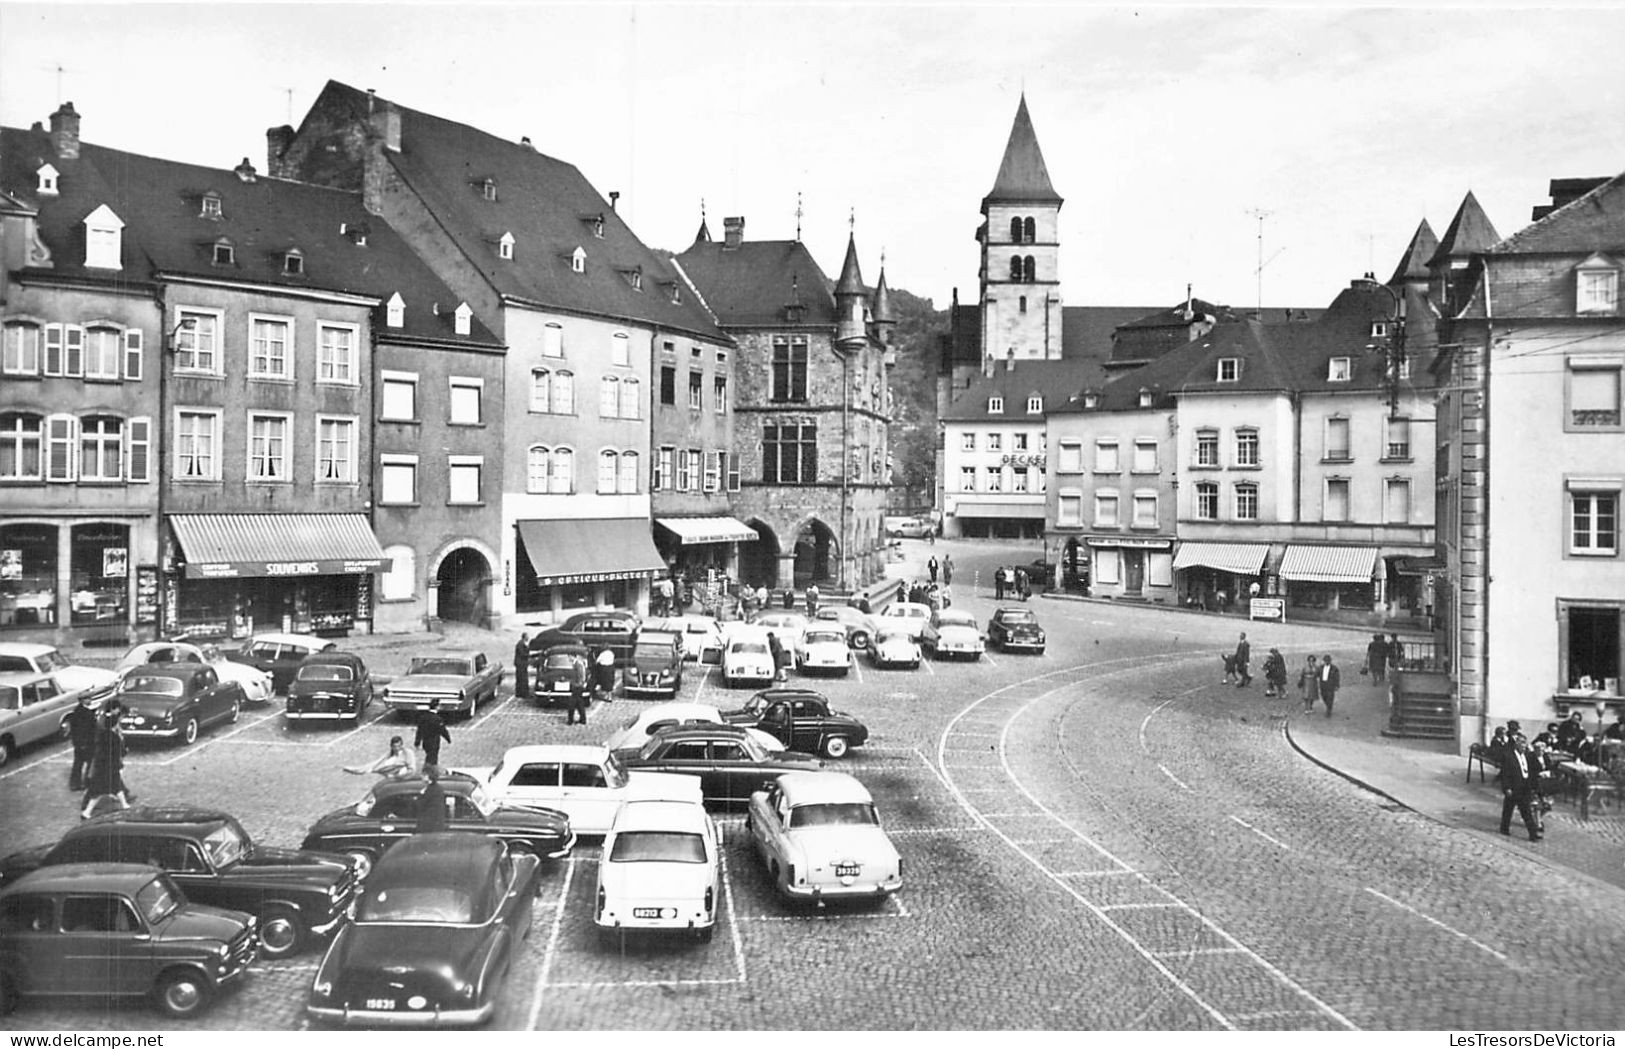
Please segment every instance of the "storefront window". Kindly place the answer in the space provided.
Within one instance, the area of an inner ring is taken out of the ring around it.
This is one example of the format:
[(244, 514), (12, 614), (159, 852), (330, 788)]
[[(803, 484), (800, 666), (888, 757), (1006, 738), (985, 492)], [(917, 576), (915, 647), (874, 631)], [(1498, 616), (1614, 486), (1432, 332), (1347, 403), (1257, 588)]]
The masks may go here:
[(562, 607), (567, 611), (594, 607), (596, 591), (599, 584), (592, 582), (563, 585), (551, 588), (560, 595)]
[(75, 624), (128, 621), (129, 531), (127, 526), (98, 523), (74, 526), (71, 535), (70, 596), (71, 621)]
[(55, 623), (57, 560), (57, 530), (55, 526), (23, 524), (0, 527), (0, 627), (48, 625)]

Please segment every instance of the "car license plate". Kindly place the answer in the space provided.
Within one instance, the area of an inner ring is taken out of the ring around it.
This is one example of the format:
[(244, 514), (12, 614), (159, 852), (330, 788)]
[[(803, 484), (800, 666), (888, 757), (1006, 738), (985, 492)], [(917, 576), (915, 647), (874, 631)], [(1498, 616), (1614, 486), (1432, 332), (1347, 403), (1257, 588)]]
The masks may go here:
[(369, 998), (365, 1000), (365, 1008), (376, 1010), (393, 1010), (397, 1008), (397, 1004), (394, 999), (386, 998)]
[(837, 864), (835, 868), (836, 877), (855, 877), (859, 875), (861, 871), (861, 864)]
[(570, 686), (567, 682), (561, 681), (555, 681), (551, 689), (555, 692), (570, 692)]
[(633, 909), (633, 917), (641, 919), (657, 919), (663, 916), (662, 908), (654, 907), (639, 907)]

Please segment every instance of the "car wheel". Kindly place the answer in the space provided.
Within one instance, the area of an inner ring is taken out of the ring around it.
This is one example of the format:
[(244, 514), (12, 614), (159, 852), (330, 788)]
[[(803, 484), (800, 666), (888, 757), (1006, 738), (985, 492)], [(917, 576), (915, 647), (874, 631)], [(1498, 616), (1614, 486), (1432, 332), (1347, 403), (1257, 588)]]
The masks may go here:
[(181, 739), (184, 745), (189, 745), (194, 744), (198, 736), (199, 725), (196, 717), (189, 717), (183, 727), (181, 734)]
[(234, 699), (231, 704), (227, 721), (233, 724), (237, 723), (240, 717), (241, 709), (241, 704), (239, 700)]
[(867, 649), (870, 641), (869, 635), (864, 631), (860, 631), (852, 635), (851, 642), (851, 646), (860, 651)]
[(154, 998), (157, 1005), (167, 1015), (177, 1018), (186, 1018), (197, 1014), (207, 1005), (211, 992), (210, 984), (199, 974), (192, 970), (169, 970), (160, 976), (154, 988)]
[(849, 747), (847, 738), (838, 736), (832, 736), (825, 740), (822, 750), (825, 756), (831, 759), (841, 759), (847, 754)]
[(282, 958), (296, 953), (302, 947), (306, 932), (296, 913), (289, 906), (273, 905), (265, 908), (260, 915), (261, 955), (268, 959)]
[(353, 862), (358, 880), (363, 880), (369, 875), (373, 865), (373, 858), (368, 852), (361, 850), (349, 850), (344, 854)]

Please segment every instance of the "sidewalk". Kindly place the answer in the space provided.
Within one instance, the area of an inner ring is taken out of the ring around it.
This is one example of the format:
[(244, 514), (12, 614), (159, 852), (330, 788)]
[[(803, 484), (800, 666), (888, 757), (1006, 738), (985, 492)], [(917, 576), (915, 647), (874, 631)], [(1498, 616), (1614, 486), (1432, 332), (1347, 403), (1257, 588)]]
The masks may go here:
[(1520, 818), (1514, 812), (1511, 838), (1498, 833), (1501, 794), (1492, 769), (1480, 785), (1476, 765), (1470, 783), (1465, 780), (1466, 759), (1456, 753), (1453, 741), (1385, 737), (1381, 734), (1388, 717), (1386, 691), (1371, 685), (1365, 677), (1356, 677), (1338, 693), (1333, 718), (1325, 718), (1323, 706), (1307, 715), (1294, 695), (1285, 729), (1290, 743), (1304, 757), (1415, 812), (1552, 865), (1569, 868), (1619, 888), (1625, 888), (1625, 814), (1613, 808), (1582, 822), (1577, 805), (1554, 798), (1554, 809), (1545, 815), (1546, 835), (1541, 842), (1529, 842)]

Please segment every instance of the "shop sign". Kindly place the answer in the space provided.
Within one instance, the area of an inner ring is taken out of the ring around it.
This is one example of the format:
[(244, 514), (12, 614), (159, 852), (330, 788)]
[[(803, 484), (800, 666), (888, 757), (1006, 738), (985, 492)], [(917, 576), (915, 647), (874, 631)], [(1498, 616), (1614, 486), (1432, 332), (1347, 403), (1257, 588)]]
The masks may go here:
[(366, 575), (389, 569), (390, 559), (323, 559), (311, 561), (291, 562), (193, 562), (186, 565), (186, 578), (195, 578), (287, 577), (291, 576), (355, 574)]
[(1097, 548), (1115, 548), (1161, 550), (1171, 549), (1172, 540), (1135, 537), (1090, 537), (1085, 540), (1089, 546)]
[(593, 573), (586, 573), (571, 575), (538, 577), (537, 581), (539, 585), (567, 585), (603, 581), (609, 581), (646, 578), (655, 574), (653, 570), (640, 570), (636, 571), (628, 571)]
[(189, 638), (223, 638), (229, 636), (229, 627), (226, 620), (211, 620), (195, 621), (187, 620), (183, 625), (185, 634)]
[(1030, 465), (1042, 469), (1046, 467), (1046, 455), (1039, 453), (1005, 453), (1000, 461), (1007, 465)]
[(179, 577), (173, 574), (166, 574), (163, 580), (163, 599), (162, 603), (165, 622), (164, 634), (179, 634), (178, 620), (179, 616)]
[(0, 580), (15, 580), (22, 578), (23, 562), (23, 551), (19, 549), (0, 549)]
[(357, 581), (354, 620), (365, 621), (372, 620), (372, 579), (370, 575), (363, 575)]
[(136, 570), (136, 624), (141, 625), (157, 623), (159, 606), (159, 583), (157, 565), (139, 565)]
[(1280, 621), (1284, 622), (1284, 613), (1285, 601), (1281, 598), (1251, 598), (1249, 602), (1249, 618)]

